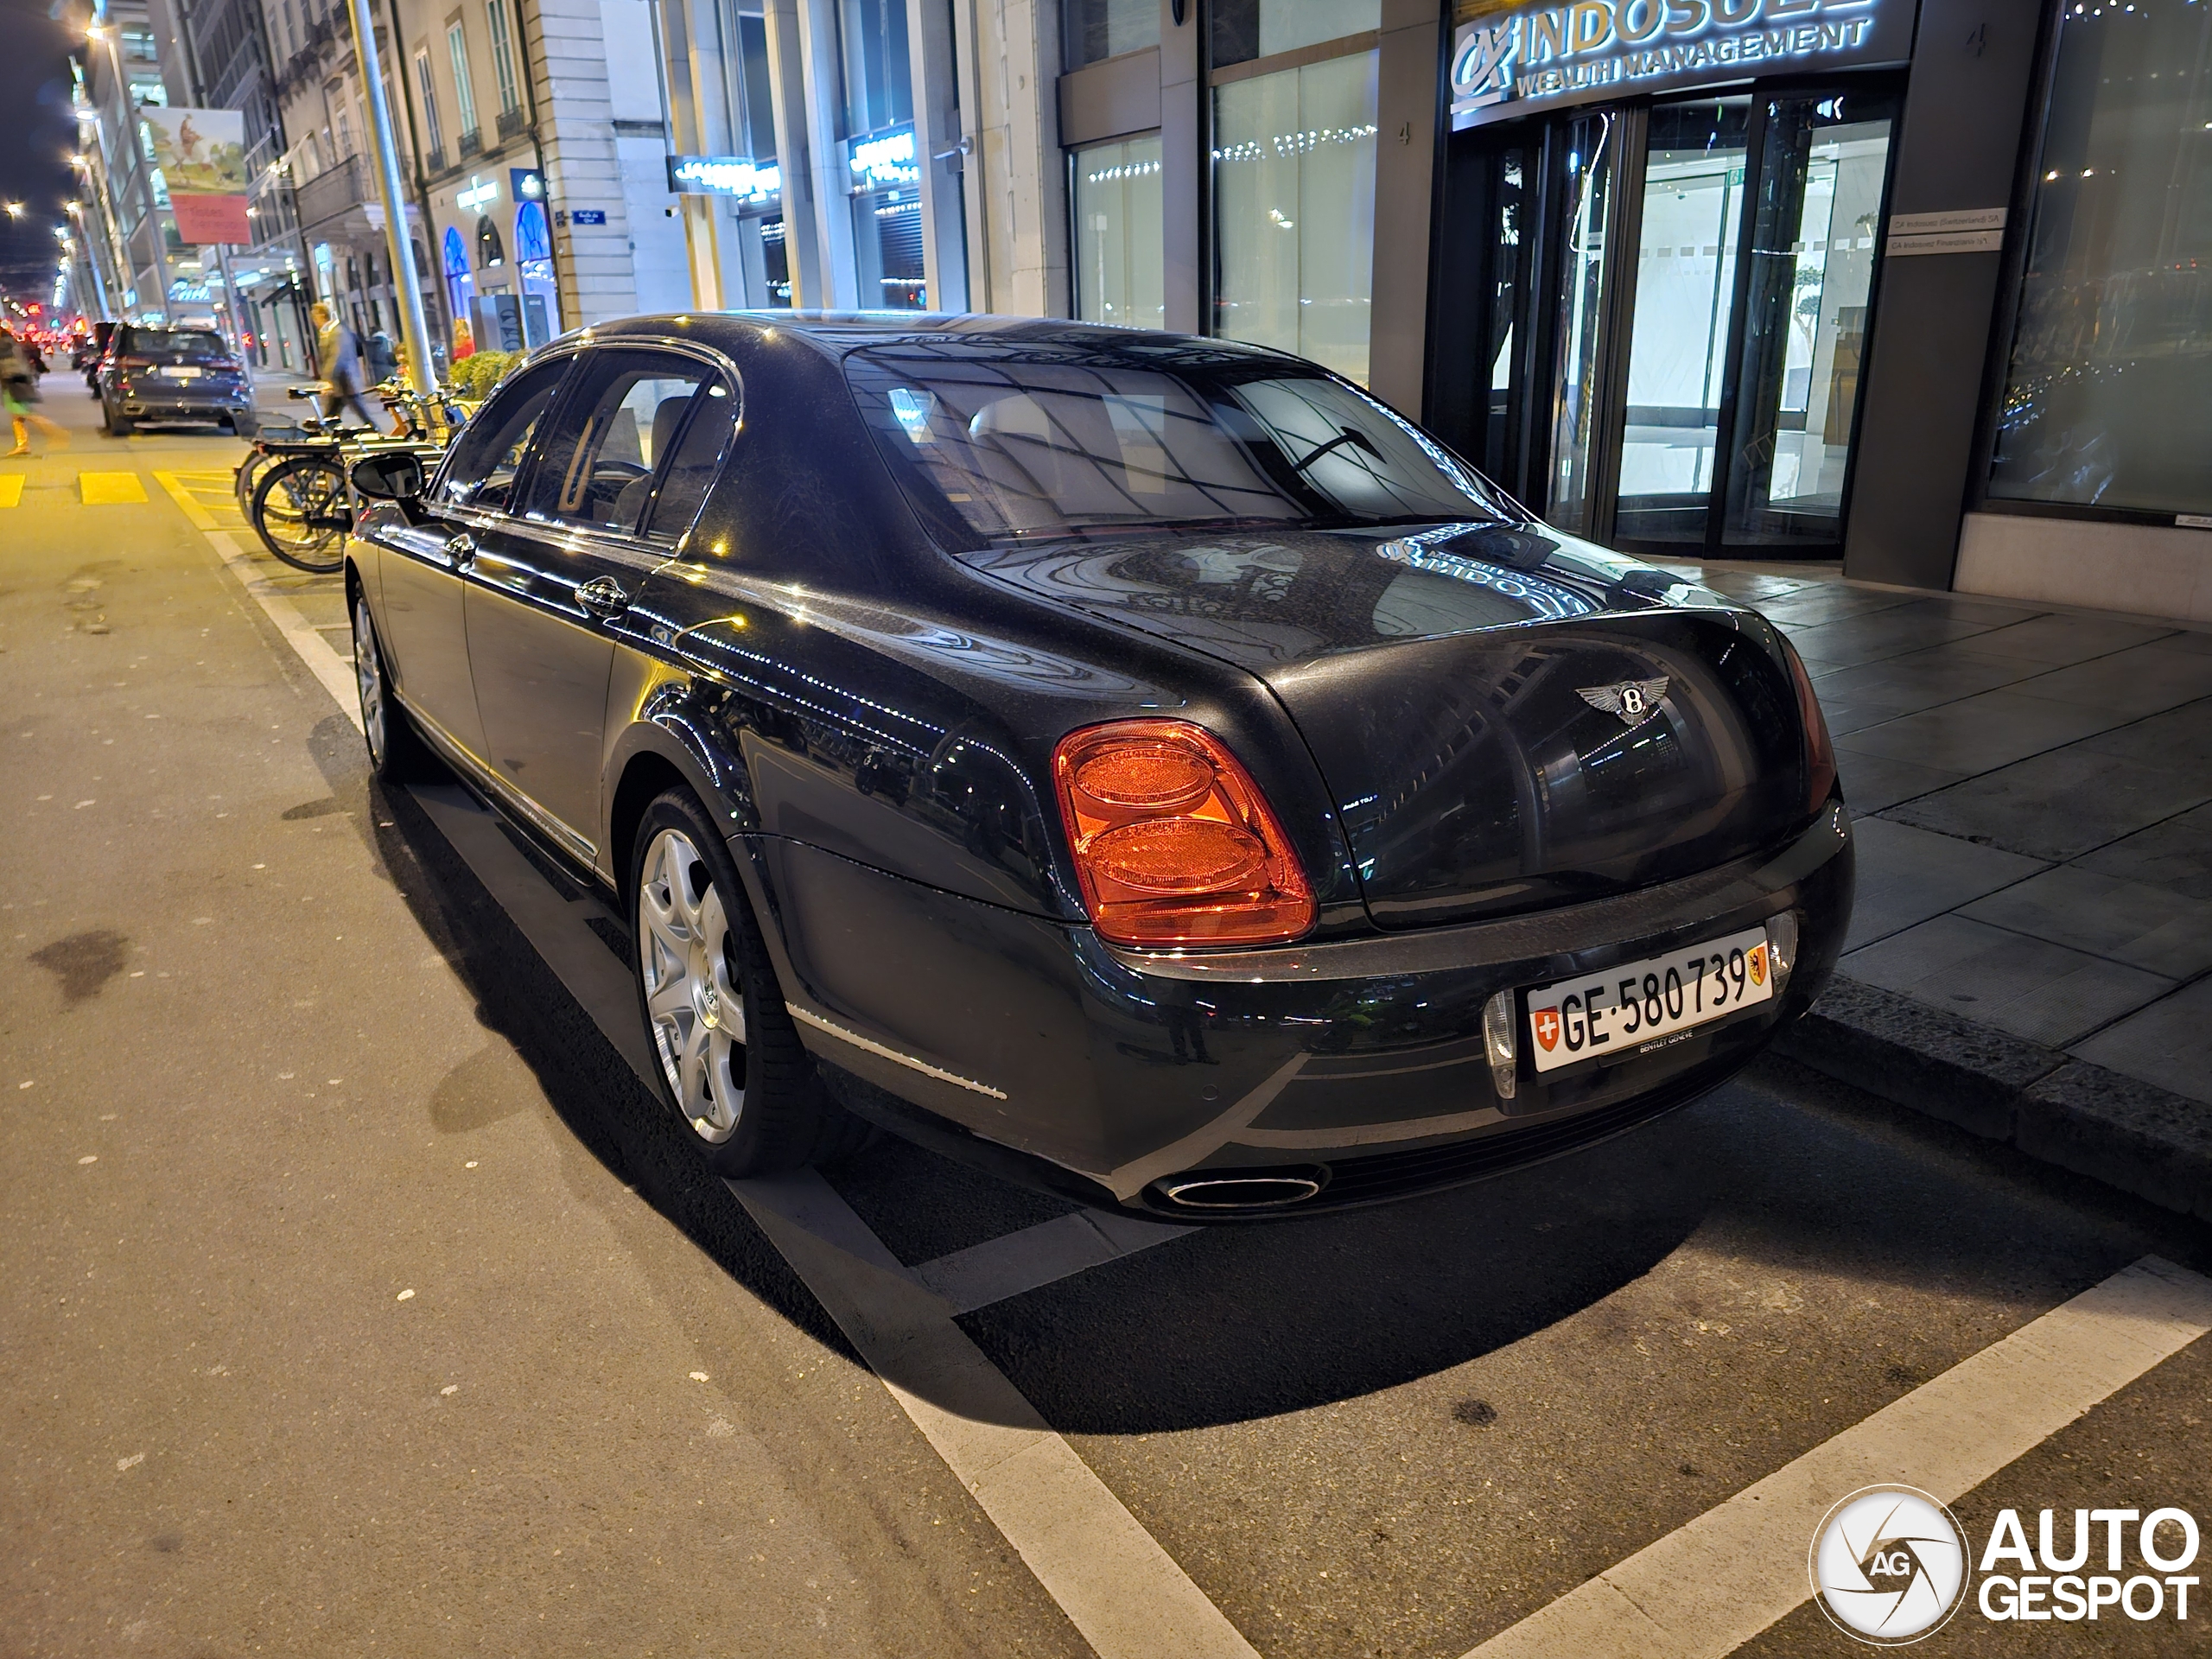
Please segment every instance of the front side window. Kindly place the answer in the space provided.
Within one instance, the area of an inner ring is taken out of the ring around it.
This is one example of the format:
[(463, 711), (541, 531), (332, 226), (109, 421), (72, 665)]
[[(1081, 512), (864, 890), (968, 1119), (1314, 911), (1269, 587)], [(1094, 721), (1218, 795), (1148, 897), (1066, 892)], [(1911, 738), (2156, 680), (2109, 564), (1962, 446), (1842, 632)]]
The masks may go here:
[(848, 359), (848, 377), (880, 449), (927, 522), (980, 543), (1091, 531), (1255, 524), (1328, 527), (1448, 520), (1520, 523), (1520, 512), (1426, 435), (1355, 388), (1297, 362), (1241, 351), (1065, 349), (1030, 342), (1018, 349), (877, 348)]
[(493, 511), (507, 510), (512, 488), (532, 437), (569, 365), (565, 359), (531, 365), (499, 388), (464, 429), (435, 486), (435, 499), (447, 505), (471, 505)]
[(523, 510), (526, 519), (622, 534), (640, 533), (652, 497), (653, 480), (677, 446), (695, 399), (711, 377), (702, 365), (659, 353), (607, 348), (586, 358), (575, 389), (546, 431)]
[(2193, 0), (2139, 0), (2133, 6), (2064, 7), (2031, 221), (2029, 250), (1988, 493), (1999, 499), (2194, 514), (2212, 512), (2212, 466), (2207, 466), (2205, 434), (2212, 402), (2212, 8)]
[(1275, 346), (1313, 359), (1363, 385), (1368, 377), (1374, 229), (1377, 86), (1376, 53), (1370, 51), (1217, 83), (1212, 168), (1217, 271), (1214, 332), (1221, 336)]
[(1154, 329), (1165, 327), (1161, 138), (1155, 133), (1079, 149), (1071, 153), (1075, 230), (1077, 315), (1086, 321)]

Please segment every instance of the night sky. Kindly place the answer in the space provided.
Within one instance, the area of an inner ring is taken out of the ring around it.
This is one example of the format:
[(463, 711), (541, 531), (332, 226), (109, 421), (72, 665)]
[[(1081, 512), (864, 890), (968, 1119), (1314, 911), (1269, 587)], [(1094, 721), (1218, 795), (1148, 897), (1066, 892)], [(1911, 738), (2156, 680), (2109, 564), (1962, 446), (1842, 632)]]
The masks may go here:
[(0, 201), (22, 201), (27, 210), (19, 221), (0, 214), (0, 289), (22, 300), (48, 301), (60, 251), (52, 227), (64, 219), (60, 204), (72, 191), (71, 170), (65, 159), (74, 147), (75, 124), (70, 105), (66, 55), (73, 37), (55, 16), (60, 0), (0, 0)]

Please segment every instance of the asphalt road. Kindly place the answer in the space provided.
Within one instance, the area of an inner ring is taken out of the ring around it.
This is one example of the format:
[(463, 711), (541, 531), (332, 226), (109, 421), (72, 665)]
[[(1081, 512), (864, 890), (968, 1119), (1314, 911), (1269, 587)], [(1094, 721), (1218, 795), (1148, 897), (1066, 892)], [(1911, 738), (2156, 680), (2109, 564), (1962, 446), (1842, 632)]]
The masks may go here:
[[(1117, 1571), (1109, 1555), (1038, 1572), (886, 1386), (736, 1192), (704, 1175), (645, 1098), (623, 1053), (617, 929), (452, 791), (372, 790), (354, 726), (174, 493), (218, 518), (235, 440), (179, 433), (102, 439), (66, 374), (48, 385), (77, 443), (28, 466), (16, 505), (0, 493), (0, 1655), (1084, 1654), (1067, 1575)], [(2212, 1273), (2207, 1230), (1774, 1062), (1643, 1133), (1487, 1185), (1352, 1215), (1184, 1234), (961, 1313), (963, 1332), (1252, 1648), (1268, 1656), (1461, 1656), (1904, 1402), (2147, 1255)], [(2181, 1507), (2212, 1525), (2212, 1340), (2196, 1339), (2026, 1449), (2002, 1453), (1951, 1505), (1977, 1548), (2000, 1510), (2083, 1509)], [(900, 1264), (1040, 1252), (1065, 1208), (888, 1142), (830, 1173), (830, 1185)], [(1992, 1624), (1969, 1605), (1921, 1653), (2202, 1653), (2211, 1599), (2179, 1620)], [(343, 610), (327, 580), (289, 577), (257, 552), (242, 575), (342, 651)], [(1860, 1652), (1802, 1599), (1740, 1650), (1767, 1656)], [(134, 474), (146, 499), (88, 505), (84, 472)], [(1883, 1479), (1916, 1481), (1909, 1441)]]

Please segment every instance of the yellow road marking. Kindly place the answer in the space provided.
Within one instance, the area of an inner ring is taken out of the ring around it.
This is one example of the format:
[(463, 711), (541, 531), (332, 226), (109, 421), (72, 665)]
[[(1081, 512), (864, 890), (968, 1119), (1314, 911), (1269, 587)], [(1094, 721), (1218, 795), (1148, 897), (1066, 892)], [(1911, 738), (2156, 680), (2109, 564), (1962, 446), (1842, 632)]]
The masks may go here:
[(223, 528), (205, 506), (189, 493), (189, 487), (184, 480), (194, 475), (169, 471), (156, 471), (153, 474), (156, 480), (171, 497), (195, 527), (207, 532)]
[(23, 475), (20, 474), (0, 474), (0, 508), (12, 507), (19, 505), (24, 484)]
[(79, 474), (82, 501), (86, 505), (143, 504), (149, 499), (140, 477), (134, 472), (99, 473), (86, 471)]

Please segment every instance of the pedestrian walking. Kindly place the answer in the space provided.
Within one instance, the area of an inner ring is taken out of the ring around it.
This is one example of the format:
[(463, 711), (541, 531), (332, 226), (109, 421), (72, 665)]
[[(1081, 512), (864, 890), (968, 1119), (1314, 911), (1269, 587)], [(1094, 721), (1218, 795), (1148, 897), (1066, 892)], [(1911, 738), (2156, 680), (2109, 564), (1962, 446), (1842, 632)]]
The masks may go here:
[(362, 396), (365, 387), (362, 349), (358, 336), (336, 320), (328, 304), (318, 302), (311, 308), (310, 315), (317, 331), (318, 372), (325, 386), (321, 409), (325, 420), (333, 420), (349, 406), (371, 429), (380, 429), (378, 422), (369, 410)]
[(35, 351), (18, 340), (10, 330), (0, 327), (0, 399), (11, 424), (15, 446), (7, 453), (10, 458), (29, 454), (29, 431), (34, 427), (57, 449), (67, 447), (68, 434), (57, 423), (36, 413), (33, 407), (41, 398), (38, 377), (41, 364)]

